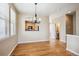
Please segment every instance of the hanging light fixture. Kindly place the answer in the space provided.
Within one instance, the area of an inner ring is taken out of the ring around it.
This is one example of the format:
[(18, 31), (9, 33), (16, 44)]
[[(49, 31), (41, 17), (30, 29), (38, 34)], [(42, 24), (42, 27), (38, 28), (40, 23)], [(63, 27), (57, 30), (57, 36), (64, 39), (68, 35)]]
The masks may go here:
[(37, 13), (37, 3), (35, 3), (35, 14), (33, 20), (34, 23), (40, 23), (41, 20), (42, 19), (38, 18)]

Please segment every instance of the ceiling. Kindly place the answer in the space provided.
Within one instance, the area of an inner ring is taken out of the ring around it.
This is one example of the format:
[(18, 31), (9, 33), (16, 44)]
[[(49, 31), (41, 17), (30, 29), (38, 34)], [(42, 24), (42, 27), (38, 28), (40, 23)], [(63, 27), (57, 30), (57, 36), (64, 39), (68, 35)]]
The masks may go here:
[[(48, 16), (52, 14), (55, 15), (57, 13), (62, 13), (62, 11), (75, 10), (77, 6), (78, 8), (79, 4), (77, 3), (38, 3), (37, 6), (37, 12), (38, 16)], [(35, 11), (35, 7), (34, 3), (15, 3), (14, 5), (18, 11), (20, 13), (30, 15), (34, 15)]]

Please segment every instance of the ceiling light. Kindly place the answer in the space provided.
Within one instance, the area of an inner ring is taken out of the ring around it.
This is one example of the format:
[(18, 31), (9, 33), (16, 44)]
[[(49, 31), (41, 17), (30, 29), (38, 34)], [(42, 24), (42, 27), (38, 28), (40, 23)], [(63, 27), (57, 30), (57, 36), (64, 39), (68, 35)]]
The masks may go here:
[(69, 13), (71, 13), (71, 11), (66, 12)]
[(41, 19), (39, 17), (38, 19), (37, 10), (37, 3), (35, 3), (35, 14), (33, 18), (33, 22), (36, 23), (40, 23)]
[(28, 18), (27, 21), (29, 21), (33, 23), (38, 23), (39, 24), (41, 20), (42, 19), (38, 17), (37, 12), (37, 3), (34, 3), (35, 8), (35, 12), (34, 17), (31, 17), (33, 18), (29, 20)]

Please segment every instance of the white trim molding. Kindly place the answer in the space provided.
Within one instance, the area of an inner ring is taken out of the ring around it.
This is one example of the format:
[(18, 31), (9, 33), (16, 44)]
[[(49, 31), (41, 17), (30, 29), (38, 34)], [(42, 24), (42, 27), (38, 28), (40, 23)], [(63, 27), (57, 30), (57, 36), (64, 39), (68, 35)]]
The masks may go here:
[(70, 52), (75, 54), (75, 55), (79, 56), (79, 53), (76, 52), (69, 49), (65, 49), (69, 51), (70, 51)]
[(50, 41), (48, 40), (40, 40), (38, 41), (28, 41), (22, 42), (18, 42), (18, 44), (28, 43), (39, 42)]
[(12, 49), (8, 55), (9, 57), (11, 54), (14, 50), (18, 44), (16, 44)]

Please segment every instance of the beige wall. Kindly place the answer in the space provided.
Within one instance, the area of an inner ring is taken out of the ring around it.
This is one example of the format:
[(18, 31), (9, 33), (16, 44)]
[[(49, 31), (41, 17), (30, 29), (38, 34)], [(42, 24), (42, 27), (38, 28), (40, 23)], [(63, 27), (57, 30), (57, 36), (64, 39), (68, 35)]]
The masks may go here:
[[(0, 55), (6, 55), (6, 56), (11, 54), (12, 51), (17, 44), (17, 33), (16, 35), (9, 37), (1, 39), (0, 40)], [(6, 19), (9, 19), (9, 5), (7, 3), (5, 4), (6, 3), (2, 4), (4, 3), (0, 4), (0, 15), (4, 16)], [(13, 9), (15, 10), (14, 7)]]
[(40, 24), (39, 25), (39, 31), (25, 31), (25, 19), (29, 16), (25, 15), (19, 15), (19, 24), (18, 37), (18, 43), (22, 43), (35, 42), (44, 41), (48, 41), (49, 36), (48, 38), (49, 34), (49, 32), (48, 31), (49, 29), (48, 26), (49, 28), (48, 23), (48, 17), (41, 17), (42, 20)]

